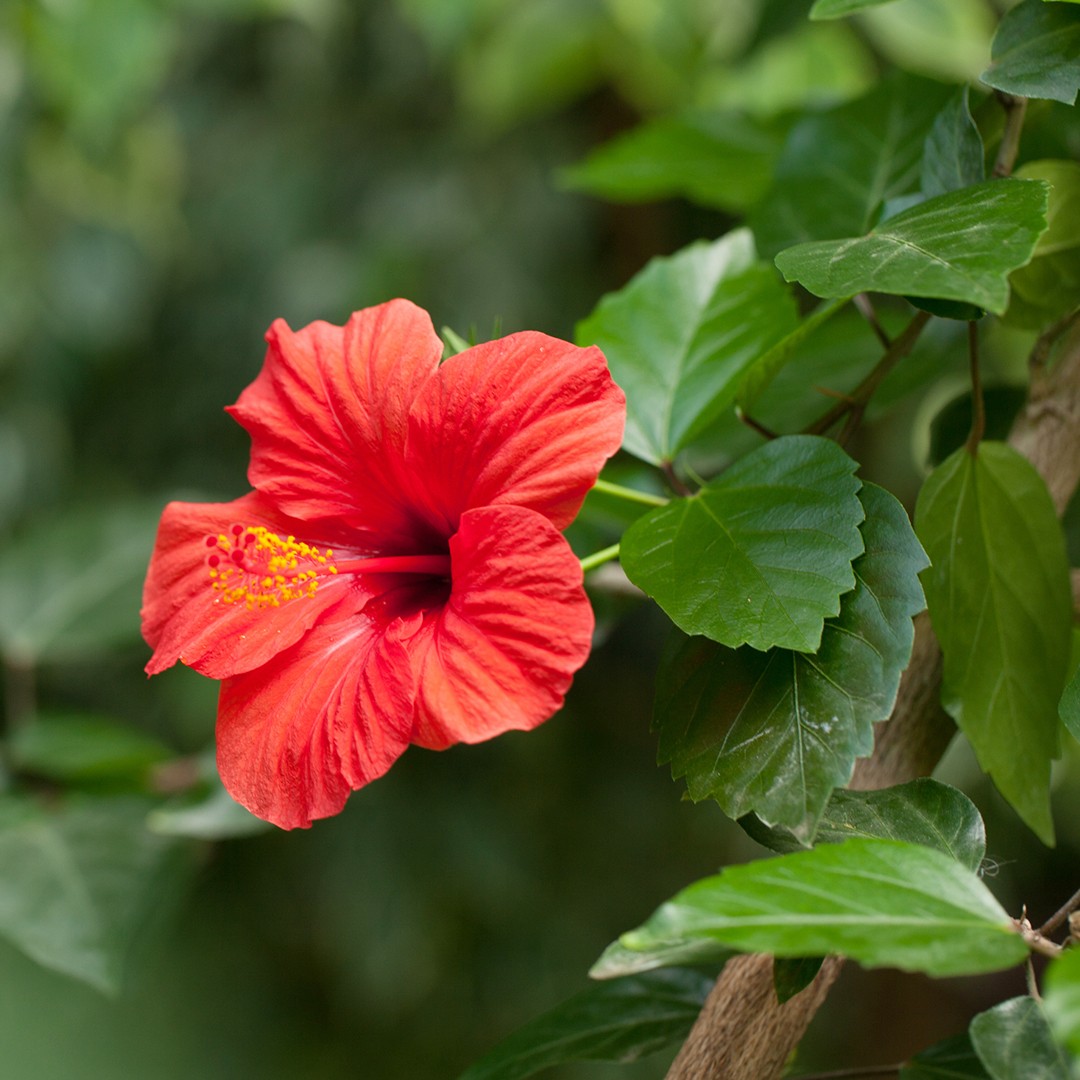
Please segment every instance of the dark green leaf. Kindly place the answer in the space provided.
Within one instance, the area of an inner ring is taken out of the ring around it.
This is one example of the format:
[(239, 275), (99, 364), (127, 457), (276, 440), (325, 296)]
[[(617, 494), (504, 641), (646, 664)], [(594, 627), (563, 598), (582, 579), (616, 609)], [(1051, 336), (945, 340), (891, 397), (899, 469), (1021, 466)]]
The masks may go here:
[(766, 952), (781, 956), (847, 955), (868, 967), (889, 966), (939, 976), (979, 973), (1013, 967), (1024, 960), (1028, 952), (1013, 923), (978, 877), (953, 860), (930, 848), (887, 840), (857, 839), (729, 868), (717, 876), (697, 882), (660, 907), (644, 925), (619, 938), (624, 947), (641, 952), (680, 941), (707, 939), (744, 951)]
[(1007, 315), (1008, 321), (1030, 329), (1044, 329), (1080, 306), (1080, 164), (1072, 161), (1045, 160), (1027, 163), (1015, 171), (1018, 177), (1049, 182), (1048, 228), (1037, 244), (1031, 262), (1013, 273), (1010, 278), (1012, 298)]
[(1075, 1055), (1080, 1055), (1080, 949), (1073, 947), (1066, 951), (1047, 968), (1044, 981), (1044, 1010), (1055, 1038), (1059, 1045), (1064, 1046)]
[[(833, 793), (820, 820), (814, 840), (815, 844), (840, 842), (853, 837), (893, 839), (922, 844), (943, 852), (973, 871), (977, 871), (985, 855), (985, 827), (976, 806), (959, 790), (926, 777), (902, 785), (871, 791), (838, 790)], [(755, 818), (741, 822), (753, 838), (773, 849), (782, 852), (798, 850), (803, 846), (797, 839), (778, 830), (768, 830)]]
[(1037, 240), (1046, 227), (1047, 187), (1042, 182), (1008, 179), (990, 181), (930, 199), (890, 218), (866, 236), (801, 244), (781, 252), (775, 262), (788, 281), (797, 281), (818, 297), (844, 297), (867, 291), (964, 301), (1001, 315), (1008, 303), (1008, 274), (1031, 259)]
[(73, 512), (27, 533), (8, 546), (0, 559), (0, 650), (12, 661), (31, 664), (43, 659), (66, 660), (99, 655), (120, 643), (138, 640), (141, 589), (160, 513), (160, 506), (146, 507), (119, 507)]
[(961, 448), (927, 479), (918, 499), (915, 525), (933, 565), (923, 576), (931, 619), (944, 654), (942, 703), (972, 744), (979, 762), (1027, 824), (1045, 841), (1052, 844), (1053, 830), (1049, 806), (1050, 761), (1058, 754), (1058, 705), (1069, 659), (1072, 603), (1063, 538), (1054, 508), (1041, 477), (1023, 457), (1004, 444), (983, 442), (976, 456)]
[(606, 982), (589, 988), (517, 1031), (462, 1074), (460, 1080), (520, 1080), (552, 1066), (573, 1061), (630, 1062), (684, 1039), (694, 1022), (716, 979), (695, 970), (667, 969)]
[(577, 326), (579, 344), (597, 344), (603, 349), (613, 374), (628, 398), (625, 449), (653, 464), (669, 461), (733, 400), (743, 373), (760, 355), (797, 325), (794, 301), (771, 267), (757, 260), (749, 231), (738, 230), (711, 244), (697, 243), (670, 257), (655, 259), (623, 289), (603, 298), (592, 315)]
[(990, 1080), (971, 1044), (970, 1037), (966, 1033), (945, 1040), (916, 1055), (900, 1069), (899, 1080)]
[(773, 985), (778, 1000), (782, 1005), (811, 984), (820, 970), (823, 961), (823, 957), (797, 957), (793, 958), (773, 958)]
[(641, 202), (681, 195), (699, 204), (736, 212), (745, 211), (761, 197), (770, 177), (781, 142), (772, 130), (735, 113), (698, 113), (649, 121), (593, 150), (584, 161), (559, 172), (563, 185), (617, 202)]
[(93, 781), (143, 778), (150, 767), (172, 756), (171, 751), (157, 739), (108, 717), (74, 714), (46, 714), (15, 730), (10, 741), (10, 753), (13, 765), (21, 771), (60, 781)]
[(860, 10), (889, 2), (891, 0), (816, 0), (808, 16), (815, 20), (840, 18)]
[(220, 781), (212, 751), (198, 759), (195, 763), (202, 781), (190, 791), (154, 809), (147, 815), (146, 824), (151, 831), (163, 835), (208, 840), (217, 840), (254, 835), (273, 828), (269, 823), (257, 817), (233, 800)]
[(760, 446), (691, 498), (679, 499), (642, 517), (623, 535), (621, 559), (629, 579), (654, 598), (681, 629), (735, 647), (745, 643), (759, 650), (777, 645), (809, 651), (817, 650), (825, 618), (838, 614), (841, 596), (856, 584), (850, 562), (863, 551), (858, 527), (863, 517), (854, 462), (832, 441), (812, 436), (789, 436)]
[(1078, 667), (1067, 684), (1059, 702), (1059, 715), (1066, 728), (1075, 739), (1080, 740), (1080, 667)]
[(982, 139), (969, 109), (969, 87), (963, 86), (936, 117), (925, 143), (921, 175), (921, 188), (924, 194), (931, 197), (980, 183), (985, 179), (984, 150)]
[(917, 184), (926, 131), (946, 100), (948, 89), (936, 83), (910, 76), (897, 76), (884, 80), (868, 96), (821, 114), (808, 116), (792, 129), (777, 165), (774, 183), (751, 220), (761, 254), (770, 255), (803, 241), (832, 239), (863, 234), (873, 225), (884, 201), (908, 192)]
[(1050, 99), (1073, 105), (1080, 87), (1080, 11), (1059, 3), (1047, 4), (1039, 0), (1025, 0), (1004, 16), (993, 41), (991, 65), (981, 76), (983, 82), (996, 89), (1020, 96)]
[(1049, 1024), (1038, 1002), (1033, 997), (1019, 997), (1007, 1001), (975, 1017), (970, 1024), (969, 1032), (974, 1049), (992, 1080), (1070, 1080), (1071, 1070), (1062, 1050), (1054, 1043)]
[(27, 800), (0, 797), (0, 933), (38, 963), (81, 980), (108, 994), (119, 990), (126, 953), (137, 932), (176, 895), (180, 874), (191, 866), (189, 845), (148, 832), (143, 824), (149, 803), (144, 798), (71, 797), (48, 811)]
[(912, 616), (924, 607), (918, 573), (927, 563), (901, 505), (881, 488), (866, 484), (859, 495), (867, 513), (862, 529), (866, 550), (853, 566), (857, 587), (842, 598), (839, 617), (826, 621), (816, 656), (779, 649), (764, 654), (747, 648), (731, 650), (700, 638), (688, 639), (663, 663), (657, 685), (655, 724), (660, 733), (659, 762), (671, 762), (673, 777), (685, 777), (692, 799), (714, 798), (731, 818), (753, 813), (771, 826), (780, 826), (805, 845), (812, 840), (832, 791), (850, 780), (856, 758), (872, 752), (874, 723), (888, 718), (913, 641)]

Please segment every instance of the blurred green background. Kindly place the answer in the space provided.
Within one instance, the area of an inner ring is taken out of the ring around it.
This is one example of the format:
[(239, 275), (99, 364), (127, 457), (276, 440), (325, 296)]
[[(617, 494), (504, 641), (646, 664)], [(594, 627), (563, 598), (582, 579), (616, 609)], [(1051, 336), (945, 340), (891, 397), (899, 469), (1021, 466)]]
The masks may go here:
[[(344, 321), (353, 309), (406, 295), (463, 335), (532, 328), (567, 337), (605, 291), (620, 286), (652, 256), (725, 231), (732, 219), (676, 200), (634, 207), (608, 205), (564, 189), (558, 171), (637, 119), (691, 106), (735, 108), (780, 131), (790, 110), (860, 94), (888, 62), (955, 81), (982, 70), (999, 8), (987, 0), (901, 0), (848, 23), (808, 24), (805, 0), (8, 0), (0, 8), (0, 625), (7, 755), (0, 767), (0, 821), (19, 842), (0, 840), (0, 924), (10, 927), (24, 909), (56, 915), (47, 934), (20, 950), (0, 939), (0, 1076), (23, 1080), (451, 1077), (510, 1030), (579, 989), (601, 949), (684, 883), (760, 851), (710, 805), (692, 807), (654, 762), (648, 703), (664, 622), (642, 606), (613, 621), (561, 714), (535, 733), (439, 755), (412, 749), (383, 780), (353, 796), (345, 813), (308, 831), (211, 840), (247, 825), (204, 805), (192, 819), (183, 798), (161, 810), (162, 793), (190, 787), (214, 732), (215, 685), (181, 669), (146, 682), (137, 601), (158, 511), (169, 497), (227, 500), (245, 491), (246, 435), (221, 411), (258, 372), (269, 322)], [(973, 1010), (1023, 986), (849, 973), (812, 1035), (804, 1060), (894, 1060), (960, 1028)], [(113, 935), (128, 959), (112, 999), (26, 958), (76, 944), (70, 907), (53, 909), (46, 865), (58, 839), (75, 853), (134, 852), (128, 874), (97, 884), (115, 898)], [(1058, 789), (1059, 850), (1044, 853), (983, 785), (972, 791), (989, 817), (999, 896), (1008, 905), (1064, 900), (1078, 844), (1077, 799), (1064, 780)], [(905, 429), (881, 428), (875, 453), (908, 495), (918, 474)], [(566, 1067), (558, 1077), (662, 1076), (663, 1057), (633, 1066)], [(949, 761), (946, 777), (970, 783), (977, 774), (961, 748)], [(45, 816), (24, 821), (27, 790)]]

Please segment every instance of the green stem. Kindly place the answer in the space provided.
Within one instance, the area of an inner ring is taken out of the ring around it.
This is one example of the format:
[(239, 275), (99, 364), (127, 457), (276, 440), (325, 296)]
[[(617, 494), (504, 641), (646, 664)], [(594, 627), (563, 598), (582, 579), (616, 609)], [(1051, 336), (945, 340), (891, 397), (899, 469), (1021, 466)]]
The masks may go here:
[(594, 485), (594, 490), (632, 502), (656, 507), (667, 505), (668, 499), (660, 496), (615, 484), (598, 478)]
[(610, 546), (580, 560), (583, 572), (588, 572), (605, 563), (618, 558), (620, 551), (620, 545), (617, 543)]

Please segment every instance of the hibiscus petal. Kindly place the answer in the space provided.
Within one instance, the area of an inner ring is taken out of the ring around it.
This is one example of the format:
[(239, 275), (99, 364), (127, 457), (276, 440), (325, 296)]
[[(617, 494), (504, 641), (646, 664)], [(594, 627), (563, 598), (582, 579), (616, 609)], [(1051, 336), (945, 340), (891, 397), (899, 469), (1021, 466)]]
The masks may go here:
[(207, 537), (231, 533), (232, 525), (259, 526), (285, 538), (302, 526), (273, 512), (258, 495), (252, 494), (226, 504), (169, 503), (163, 514), (143, 591), (142, 623), (144, 639), (156, 650), (145, 670), (154, 675), (180, 660), (208, 677), (222, 678), (258, 667), (292, 644), (330, 610), (344, 604), (356, 609), (367, 597), (349, 577), (328, 575), (318, 580), (312, 594), (281, 602), (279, 607), (248, 607), (245, 602), (223, 603), (222, 591), (216, 591), (206, 558), (215, 550), (207, 547)]
[(253, 437), (248, 480), (287, 514), (307, 520), (334, 517), (368, 539), (370, 550), (415, 551), (418, 540), (414, 518), (399, 489), (409, 410), (421, 386), (436, 371), (443, 348), (426, 312), (406, 300), (396, 300), (354, 313), (344, 328), (317, 321), (294, 333), (281, 318), (267, 332), (268, 349), (261, 373), (228, 410)]
[(590, 650), (594, 618), (584, 590), (581, 565), (560, 533), (545, 517), (524, 507), (502, 506), (470, 510), (462, 515), (460, 531), (450, 540), (453, 583), (450, 598), (442, 609), (427, 617), (421, 630), (407, 645), (418, 675), (417, 718), (412, 742), (439, 750), (457, 742), (478, 742), (508, 730), (527, 730), (536, 727), (560, 708), (575, 671), (583, 664)]
[(524, 332), (474, 347), (448, 359), (425, 387), (412, 410), (407, 454), (414, 474), (413, 500), (445, 534), (456, 530), (460, 512), (470, 507), (503, 504), (526, 506), (546, 516), (561, 530), (572, 521), (605, 461), (620, 447), (625, 417), (625, 397), (610, 377), (603, 354), (595, 347), (581, 348), (537, 332)]
[(402, 619), (386, 626), (362, 613), (320, 624), (305, 639), (267, 665), (223, 682), (219, 703), (217, 745), (218, 771), (231, 796), (255, 814), (286, 829), (309, 826), (313, 820), (339, 813), (351, 791), (384, 774), (407, 747), (413, 709), (415, 676), (402, 640)]

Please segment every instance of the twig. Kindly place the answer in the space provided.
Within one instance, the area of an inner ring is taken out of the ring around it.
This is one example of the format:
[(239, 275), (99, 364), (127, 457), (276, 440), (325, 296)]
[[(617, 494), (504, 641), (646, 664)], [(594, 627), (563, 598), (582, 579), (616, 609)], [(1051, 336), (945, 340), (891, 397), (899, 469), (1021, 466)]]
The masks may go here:
[(985, 406), (982, 391), (979, 362), (977, 324), (973, 321), (968, 321), (968, 332), (969, 358), (972, 390), (972, 423), (970, 432), (965, 445), (969, 454), (975, 454), (984, 435), (986, 423)]
[(806, 434), (825, 434), (842, 418), (850, 413), (857, 414), (859, 421), (871, 398), (885, 378), (898, 362), (910, 352), (931, 316), (928, 312), (919, 310), (900, 335), (890, 345), (878, 363), (849, 395), (831, 408), (821, 417), (805, 429)]
[(1033, 381), (1041, 377), (1044, 372), (1049, 355), (1057, 341), (1075, 324), (1080, 320), (1080, 307), (1053, 324), (1038, 337), (1030, 352), (1028, 362), (1029, 370)]
[(772, 440), (779, 437), (777, 433), (759, 422), (751, 416), (743, 411), (742, 407), (736, 406), (735, 411), (737, 419), (742, 423), (767, 439)]
[(866, 321), (880, 341), (885, 349), (889, 349), (892, 344), (891, 340), (878, 319), (877, 314), (868, 295), (863, 292), (853, 297), (853, 304)]
[(1038, 935), (1047, 936), (1053, 933), (1066, 922), (1069, 915), (1080, 907), (1080, 889), (1071, 896), (1067, 902), (1038, 929)]
[(1031, 951), (1050, 958), (1059, 957), (1062, 951), (1062, 946), (1043, 937), (1040, 931), (1034, 930), (1026, 918), (1014, 919), (1013, 924), (1025, 943)]
[(1010, 94), (1000, 91), (995, 91), (995, 95), (1005, 112), (1005, 125), (1001, 141), (992, 171), (992, 176), (1000, 178), (1010, 176), (1018, 154), (1020, 138), (1026, 112), (1027, 98)]
[(680, 496), (687, 497), (691, 496), (693, 493), (689, 487), (685, 484), (675, 471), (673, 463), (669, 461), (666, 461), (661, 464), (661, 470), (667, 482), (674, 493)]

